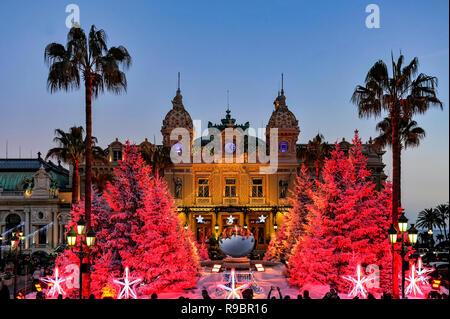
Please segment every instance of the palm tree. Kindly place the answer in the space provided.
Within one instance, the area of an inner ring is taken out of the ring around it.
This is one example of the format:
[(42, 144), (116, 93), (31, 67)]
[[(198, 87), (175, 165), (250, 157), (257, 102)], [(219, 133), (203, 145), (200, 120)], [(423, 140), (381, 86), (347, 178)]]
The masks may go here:
[[(401, 207), (400, 168), (400, 164), (401, 142), (400, 137), (399, 122), (401, 118), (410, 120), (413, 115), (418, 113), (423, 114), (432, 106), (438, 106), (442, 109), (443, 105), (436, 95), (437, 78), (420, 73), (415, 79), (418, 68), (418, 57), (414, 58), (409, 64), (403, 67), (404, 56), (400, 55), (396, 63), (394, 60), (393, 55), (391, 55), (392, 69), (392, 77), (390, 77), (386, 64), (381, 60), (377, 61), (368, 72), (365, 79), (365, 85), (358, 85), (353, 94), (351, 100), (358, 108), (359, 118), (380, 117), (383, 111), (387, 112), (388, 116), (391, 120), (392, 134), (393, 179), (392, 210), (392, 222), (395, 228), (398, 224), (399, 207)], [(398, 263), (393, 262), (393, 292), (394, 298), (398, 298), (399, 294), (398, 283)]]
[(319, 180), (320, 170), (326, 158), (330, 153), (331, 147), (328, 143), (324, 142), (324, 137), (322, 134), (318, 133), (313, 139), (309, 141), (307, 145), (305, 150), (300, 151), (300, 158), (305, 161), (306, 165), (315, 167), (316, 175), (316, 180)]
[(436, 225), (437, 227), (437, 215), (434, 209), (430, 208), (421, 211), (418, 216), (417, 221), (416, 223), (418, 227), (429, 230), (433, 230)]
[(444, 239), (445, 238), (443, 234), (438, 234), (436, 237), (437, 241), (438, 239), (440, 244)]
[(447, 221), (449, 218), (449, 205), (448, 203), (446, 204), (442, 204), (438, 205), (435, 209), (436, 213), (439, 217), (439, 221), (441, 225), (444, 230), (445, 239), (448, 240), (447, 225)]
[(150, 147), (145, 144), (141, 146), (140, 152), (143, 158), (147, 164), (151, 166), (155, 176), (157, 177), (161, 175), (162, 177), (164, 174), (164, 170), (172, 166), (172, 162), (170, 156), (170, 148), (166, 146), (162, 145), (156, 145), (152, 144)]
[(113, 175), (109, 173), (108, 173), (96, 172), (98, 173), (94, 173), (92, 177), (92, 182), (95, 186), (100, 194), (104, 192), (106, 190), (108, 183), (112, 182), (113, 178)]
[[(405, 150), (409, 147), (418, 147), (420, 144), (420, 140), (426, 136), (425, 130), (418, 126), (416, 121), (403, 118), (400, 118), (399, 123), (399, 132), (401, 147), (405, 149)], [(387, 145), (392, 146), (392, 123), (390, 117), (386, 117), (376, 125), (376, 129), (380, 132), (380, 135), (373, 140), (375, 145), (383, 148), (387, 146)], [(399, 155), (399, 163), (401, 167), (401, 152)], [(399, 179), (401, 182), (401, 170), (399, 170)], [(399, 187), (401, 189), (400, 184)]]
[(125, 73), (120, 68), (127, 69), (131, 64), (131, 57), (125, 47), (122, 46), (107, 48), (106, 33), (102, 30), (98, 30), (92, 25), (87, 39), (83, 29), (73, 26), (68, 33), (66, 47), (58, 43), (51, 43), (45, 47), (44, 57), (49, 66), (49, 72), (47, 82), (47, 86), (51, 93), (58, 90), (67, 91), (80, 88), (80, 80), (83, 79), (85, 88), (86, 137), (86, 169), (85, 192), (85, 217), (87, 221), (87, 230), (90, 226), (91, 204), (92, 166), (92, 97), (96, 97), (106, 89), (116, 94), (126, 91), (127, 83)]
[(392, 57), (392, 77), (389, 77), (387, 66), (382, 60), (377, 61), (368, 72), (365, 81), (365, 86), (358, 85), (353, 94), (351, 100), (358, 108), (360, 118), (377, 117), (381, 115), (382, 111), (386, 111), (390, 119), (391, 135), (390, 144), (392, 145), (393, 161), (393, 194), (392, 207), (393, 211), (392, 218), (393, 224), (397, 226), (398, 209), (401, 205), (400, 182), (400, 167), (401, 137), (400, 122), (403, 120), (409, 122), (414, 114), (423, 114), (432, 106), (438, 106), (443, 110), (443, 105), (436, 95), (437, 78), (421, 73), (414, 79), (418, 69), (418, 57), (414, 58), (410, 63), (402, 68), (403, 64), (404, 56), (401, 54), (396, 63)]
[[(46, 156), (46, 160), (51, 157), (55, 158), (73, 166), (72, 191), (72, 204), (75, 204), (79, 198), (78, 189), (79, 191), (79, 167), (85, 157), (86, 149), (86, 144), (83, 135), (84, 131), (81, 126), (78, 127), (74, 126), (69, 129), (69, 132), (65, 132), (60, 129), (56, 129), (55, 132), (56, 137), (52, 140), (56, 143), (58, 143), (58, 147), (53, 148), (48, 151)], [(97, 140), (95, 137), (91, 137), (93, 154), (95, 159), (101, 161), (106, 162), (105, 152), (100, 147), (96, 146)]]

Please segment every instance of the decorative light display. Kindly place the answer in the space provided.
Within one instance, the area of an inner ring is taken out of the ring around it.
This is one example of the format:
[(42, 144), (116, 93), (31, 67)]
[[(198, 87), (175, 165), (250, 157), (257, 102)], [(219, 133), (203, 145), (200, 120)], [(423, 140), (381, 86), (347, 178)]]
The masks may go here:
[(265, 221), (267, 217), (263, 215), (260, 215), (259, 218), (258, 222), (261, 223), (265, 223)]
[(371, 280), (372, 280), (372, 276), (364, 276), (361, 269), (361, 267), (358, 263), (357, 268), (357, 273), (356, 278), (349, 276), (342, 276), (342, 278), (349, 281), (353, 284), (353, 288), (351, 290), (348, 295), (352, 297), (358, 296), (362, 296), (364, 298), (368, 297), (367, 296), (367, 291), (365, 287), (365, 283)]
[(226, 284), (219, 284), (216, 286), (225, 292), (225, 299), (242, 299), (242, 292), (246, 289), (251, 286), (251, 283), (246, 283), (240, 284), (238, 283), (235, 268), (232, 268), (230, 274), (229, 282)]
[(197, 223), (200, 223), (198, 224), (204, 223), (204, 220), (202, 215), (200, 215), (196, 217)]
[(229, 224), (233, 224), (234, 222), (234, 218), (231, 214), (227, 219), (227, 223)]
[(417, 276), (416, 270), (414, 264), (412, 264), (409, 272), (407, 277), (405, 278), (409, 283), (406, 288), (406, 293), (407, 295), (412, 293), (415, 297), (418, 294), (423, 295), (423, 293), (419, 287), (419, 285), (418, 285), (421, 281), (420, 276)]
[(115, 296), (115, 291), (108, 283), (102, 290), (102, 299), (114, 298)]
[(137, 299), (137, 297), (134, 286), (143, 280), (140, 278), (130, 281), (129, 276), (129, 269), (127, 266), (125, 269), (125, 273), (124, 280), (122, 281), (116, 279), (112, 281), (120, 286), (123, 286), (118, 296), (118, 299), (130, 299), (130, 296), (135, 299)]
[(423, 263), (421, 257), (419, 257), (417, 261), (417, 265), (416, 274), (419, 278), (419, 282), (423, 285), (429, 285), (429, 278), (428, 274), (434, 271), (434, 268), (428, 268), (423, 266)]
[(66, 294), (64, 290), (62, 288), (61, 284), (67, 280), (59, 277), (59, 269), (60, 268), (56, 267), (54, 273), (54, 278), (48, 276), (44, 278), (40, 278), (40, 280), (48, 284), (51, 288), (47, 291), (47, 296), (55, 297), (55, 295), (59, 295), (60, 294), (64, 296)]

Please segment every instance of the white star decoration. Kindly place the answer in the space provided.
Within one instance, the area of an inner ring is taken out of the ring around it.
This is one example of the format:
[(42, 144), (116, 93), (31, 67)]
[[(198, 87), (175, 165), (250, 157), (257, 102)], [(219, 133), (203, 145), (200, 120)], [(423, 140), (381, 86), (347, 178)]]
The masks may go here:
[(410, 294), (412, 292), (415, 297), (417, 294), (423, 295), (423, 293), (420, 289), (418, 285), (421, 281), (421, 277), (416, 275), (415, 265), (413, 264), (412, 263), (411, 268), (407, 278), (405, 278), (409, 283), (406, 288), (406, 294)]
[(48, 276), (44, 278), (40, 278), (41, 281), (45, 282), (50, 286), (51, 286), (50, 290), (47, 292), (47, 296), (51, 296), (53, 297), (57, 294), (65, 295), (66, 294), (64, 290), (62, 289), (61, 284), (67, 279), (61, 279), (59, 276), (59, 270), (57, 266), (55, 269), (54, 275), (54, 279)]
[(204, 223), (204, 220), (202, 216), (200, 215), (196, 217), (197, 223)]
[(349, 276), (342, 276), (343, 279), (347, 280), (352, 282), (354, 286), (353, 287), (351, 291), (349, 292), (349, 296), (355, 297), (354, 296), (360, 295), (364, 298), (368, 297), (367, 296), (367, 291), (364, 286), (366, 282), (372, 280), (372, 276), (363, 276), (360, 265), (357, 265), (357, 274), (356, 278)]
[(231, 271), (230, 276), (229, 287), (226, 285), (222, 284), (218, 284), (217, 287), (221, 289), (225, 292), (225, 298), (228, 299), (242, 299), (242, 291), (250, 287), (251, 283), (238, 284), (237, 279), (235, 268), (232, 268)]
[(118, 296), (118, 299), (130, 299), (130, 295), (132, 298), (137, 299), (137, 296), (135, 290), (133, 286), (142, 281), (141, 277), (130, 282), (129, 277), (129, 269), (127, 266), (125, 269), (125, 276), (123, 281), (117, 280), (113, 280), (114, 282), (115, 283), (123, 287)]
[(265, 221), (267, 217), (263, 215), (260, 215), (259, 218), (259, 223), (265, 223)]
[(435, 270), (432, 268), (423, 267), (423, 265), (421, 257), (419, 257), (417, 261), (417, 266), (416, 273), (419, 278), (418, 277), (419, 282), (423, 285), (429, 285), (429, 278), (431, 278), (427, 275)]
[(229, 224), (233, 224), (234, 222), (234, 218), (231, 214), (227, 219), (227, 223)]

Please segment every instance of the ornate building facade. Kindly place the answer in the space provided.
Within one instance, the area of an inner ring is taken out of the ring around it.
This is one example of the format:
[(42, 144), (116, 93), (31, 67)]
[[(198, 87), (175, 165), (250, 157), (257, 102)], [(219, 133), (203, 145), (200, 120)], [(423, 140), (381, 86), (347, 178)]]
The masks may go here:
[(42, 159), (38, 152), (38, 158), (28, 159), (0, 159), (0, 229), (2, 244), (2, 253), (5, 249), (9, 251), (9, 245), (12, 233), (22, 231), (25, 237), (21, 248), (24, 253), (30, 253), (41, 252), (50, 253), (64, 241), (64, 227), (70, 219), (71, 199), (71, 187), (69, 181), (69, 171), (60, 165)]
[[(228, 129), (240, 129), (244, 131), (249, 128), (249, 123), (237, 124), (228, 108), (224, 117), (219, 124), (208, 123), (208, 129), (219, 131), (223, 152), (220, 156), (224, 157), (228, 153), (234, 155), (232, 162), (216, 161), (207, 163), (203, 161), (198, 162), (192, 161), (197, 147), (202, 151), (211, 141), (210, 137), (202, 137), (194, 140), (195, 134), (193, 122), (189, 113), (183, 104), (183, 99), (179, 88), (172, 102), (172, 107), (163, 120), (161, 130), (163, 141), (163, 146), (178, 153), (182, 152), (182, 146), (177, 139), (171, 140), (171, 132), (177, 128), (184, 128), (189, 133), (190, 145), (193, 151), (190, 155), (191, 161), (187, 163), (172, 164), (160, 174), (164, 177), (177, 205), (179, 217), (184, 225), (192, 230), (198, 242), (207, 241), (212, 236), (218, 236), (225, 227), (236, 225), (248, 228), (253, 234), (256, 240), (255, 250), (264, 251), (279, 225), (283, 223), (283, 215), (290, 207), (288, 198), (294, 185), (297, 173), (304, 162), (298, 155), (299, 151), (306, 148), (306, 144), (297, 144), (300, 132), (298, 121), (286, 103), (286, 98), (283, 88), (274, 101), (274, 108), (266, 128), (266, 141), (257, 138), (257, 149), (263, 142), (268, 150), (270, 146), (269, 133), (271, 129), (278, 129), (278, 168), (273, 174), (262, 174), (260, 168), (269, 164), (249, 161), (248, 139), (244, 139), (245, 149), (242, 162), (237, 160), (238, 156), (234, 142), (225, 141), (224, 132)], [(368, 159), (368, 165), (372, 172), (372, 177), (380, 190), (386, 177), (382, 160), (383, 150), (376, 149), (370, 141), (362, 147)], [(117, 139), (107, 147), (110, 165), (106, 166), (99, 163), (94, 167), (94, 173), (108, 172), (117, 166), (117, 161), (121, 159), (124, 145)], [(353, 146), (343, 139), (339, 144), (342, 149), (347, 150)], [(81, 187), (84, 183), (84, 166), (80, 167)], [(151, 148), (152, 144), (146, 140), (140, 145), (141, 149), (145, 145)], [(314, 169), (311, 169), (311, 178), (314, 178)]]

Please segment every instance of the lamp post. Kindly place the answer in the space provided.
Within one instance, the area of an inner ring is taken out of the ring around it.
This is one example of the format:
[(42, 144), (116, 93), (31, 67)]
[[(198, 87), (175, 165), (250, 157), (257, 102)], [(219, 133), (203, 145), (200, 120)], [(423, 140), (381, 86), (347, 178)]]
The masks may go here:
[(18, 256), (20, 252), (21, 248), (21, 241), (25, 240), (24, 239), (24, 236), (22, 231), (18, 232), (16, 232), (12, 233), (11, 242), (11, 248), (15, 250), (14, 272), (14, 299), (17, 293), (18, 277), (17, 279), (18, 273)]
[[(400, 253), (402, 264), (402, 299), (406, 298), (405, 297), (405, 272), (404, 259), (409, 249), (407, 244), (408, 242), (413, 246), (417, 243), (418, 232), (413, 223), (407, 231), (408, 220), (403, 211), (398, 220), (398, 231), (392, 224), (388, 231), (389, 239), (392, 246), (393, 251)], [(398, 242), (400, 238), (401, 245), (400, 249), (395, 249), (394, 245)]]
[[(91, 249), (95, 242), (95, 238), (96, 234), (91, 228), (85, 234), (86, 224), (84, 219), (81, 217), (77, 223), (76, 230), (73, 227), (67, 234), (67, 242), (73, 253), (77, 255), (80, 261), (79, 284), (80, 287), (79, 292), (79, 299), (82, 299), (82, 262), (85, 257), (89, 255)], [(77, 240), (80, 243), (77, 247)], [(86, 253), (85, 248), (88, 248)]]

